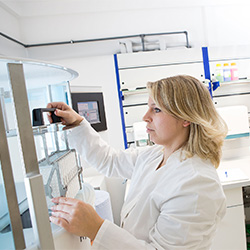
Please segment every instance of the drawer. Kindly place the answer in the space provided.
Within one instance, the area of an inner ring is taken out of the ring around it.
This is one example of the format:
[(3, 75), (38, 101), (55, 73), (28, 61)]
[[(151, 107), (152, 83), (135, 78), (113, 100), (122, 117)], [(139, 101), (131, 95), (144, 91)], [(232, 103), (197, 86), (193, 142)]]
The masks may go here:
[(235, 187), (237, 188), (228, 189), (224, 190), (225, 196), (226, 194), (227, 203), (227, 207), (242, 205), (243, 205), (243, 204), (242, 187)]
[(126, 127), (128, 126), (132, 126), (134, 122), (141, 122), (143, 117), (147, 111), (148, 110), (148, 106), (146, 105), (141, 106), (129, 107), (124, 108), (124, 115)]

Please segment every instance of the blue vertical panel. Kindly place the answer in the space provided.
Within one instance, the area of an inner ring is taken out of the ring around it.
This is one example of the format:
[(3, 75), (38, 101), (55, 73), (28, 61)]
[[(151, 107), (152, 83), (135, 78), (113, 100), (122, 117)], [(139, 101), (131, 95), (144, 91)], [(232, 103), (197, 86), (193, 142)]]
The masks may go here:
[(119, 100), (120, 110), (122, 126), (124, 142), (124, 143), (125, 150), (128, 146), (127, 145), (127, 139), (125, 127), (125, 121), (123, 109), (122, 100), (122, 93), (120, 83), (119, 71), (118, 64), (117, 56), (118, 55), (114, 54), (114, 59), (115, 69), (117, 84), (118, 96)]
[(204, 70), (205, 79), (209, 80), (209, 91), (212, 98), (212, 92), (211, 81), (210, 68), (209, 64), (208, 49), (207, 47), (202, 47), (203, 62)]

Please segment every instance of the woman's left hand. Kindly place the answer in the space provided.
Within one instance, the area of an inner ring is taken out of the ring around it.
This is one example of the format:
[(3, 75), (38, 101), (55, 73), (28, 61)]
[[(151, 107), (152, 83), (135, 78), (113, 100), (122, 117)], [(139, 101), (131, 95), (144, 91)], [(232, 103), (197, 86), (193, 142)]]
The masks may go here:
[(52, 198), (52, 202), (58, 204), (51, 208), (53, 212), (51, 218), (50, 216), (50, 221), (55, 224), (62, 227), (69, 232), (79, 236), (85, 236), (93, 240), (94, 240), (97, 233), (99, 229), (104, 221), (96, 212), (92, 206), (79, 200), (71, 198), (62, 197)]

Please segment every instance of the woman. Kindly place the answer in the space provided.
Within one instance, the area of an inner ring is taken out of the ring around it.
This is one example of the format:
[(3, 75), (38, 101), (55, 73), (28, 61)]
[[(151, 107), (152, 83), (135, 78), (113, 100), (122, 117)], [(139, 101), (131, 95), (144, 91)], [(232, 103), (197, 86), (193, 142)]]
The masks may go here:
[(131, 180), (130, 189), (121, 212), (121, 227), (99, 217), (91, 206), (75, 199), (63, 198), (56, 198), (52, 201), (59, 204), (53, 207), (52, 222), (79, 236), (88, 236), (93, 242), (93, 246), (97, 249), (169, 249), (173, 250), (178, 249), (210, 249), (218, 224), (225, 214), (226, 208), (225, 197), (216, 170), (220, 161), (222, 144), (227, 132), (227, 127), (214, 108), (209, 92), (203, 84), (191, 76), (176, 76), (148, 83), (147, 87), (149, 91), (148, 110), (143, 119), (147, 124), (147, 131), (155, 146), (117, 151), (107, 145), (83, 118), (76, 113), (68, 106), (62, 103), (49, 103), (48, 108), (57, 107), (55, 114), (62, 118), (62, 123), (66, 125), (78, 125), (69, 135), (71, 146), (77, 150), (88, 163), (107, 176), (119, 176)]

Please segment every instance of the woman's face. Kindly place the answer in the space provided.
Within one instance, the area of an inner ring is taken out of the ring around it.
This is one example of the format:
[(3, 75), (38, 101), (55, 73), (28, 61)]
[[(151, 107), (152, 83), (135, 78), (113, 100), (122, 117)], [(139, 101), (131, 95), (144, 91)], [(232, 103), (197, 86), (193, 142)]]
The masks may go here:
[(158, 107), (157, 107), (155, 103), (151, 97), (149, 97), (148, 104), (148, 112), (144, 115), (143, 119), (147, 124), (147, 132), (150, 136), (150, 140), (159, 145), (162, 145), (166, 147), (177, 147), (182, 145), (187, 139), (189, 131), (188, 127), (190, 123), (181, 119), (177, 119), (171, 115), (164, 112)]

